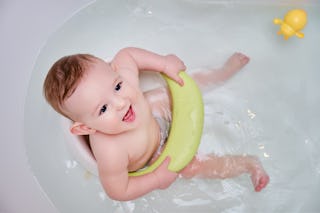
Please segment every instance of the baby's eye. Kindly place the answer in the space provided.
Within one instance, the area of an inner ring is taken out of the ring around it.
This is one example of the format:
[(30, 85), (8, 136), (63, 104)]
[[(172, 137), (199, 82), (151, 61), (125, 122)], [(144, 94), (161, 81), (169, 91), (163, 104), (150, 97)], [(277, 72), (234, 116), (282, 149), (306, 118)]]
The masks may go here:
[(101, 115), (107, 111), (107, 105), (103, 105), (100, 110), (99, 115)]
[(120, 82), (116, 85), (115, 90), (118, 91), (120, 90), (122, 86), (122, 82)]

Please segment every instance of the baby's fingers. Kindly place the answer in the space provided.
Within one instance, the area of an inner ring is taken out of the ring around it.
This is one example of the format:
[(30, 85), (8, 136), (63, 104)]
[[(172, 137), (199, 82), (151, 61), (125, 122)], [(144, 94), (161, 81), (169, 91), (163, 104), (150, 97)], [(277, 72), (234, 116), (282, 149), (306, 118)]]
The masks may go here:
[(183, 86), (184, 85), (184, 81), (183, 80), (180, 76), (179, 74), (180, 72), (179, 73), (173, 76), (172, 79), (177, 82), (180, 86)]
[(164, 161), (163, 161), (161, 165), (165, 168), (167, 169), (169, 165), (171, 159), (170, 156), (167, 156)]

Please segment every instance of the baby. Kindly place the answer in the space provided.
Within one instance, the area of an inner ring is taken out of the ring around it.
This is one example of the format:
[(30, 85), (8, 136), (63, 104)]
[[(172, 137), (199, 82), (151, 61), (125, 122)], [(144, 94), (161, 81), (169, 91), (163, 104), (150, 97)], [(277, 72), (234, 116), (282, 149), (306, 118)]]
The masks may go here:
[[(177, 74), (186, 69), (184, 63), (175, 55), (162, 56), (143, 49), (130, 47), (120, 50), (110, 62), (106, 62), (92, 55), (82, 54), (67, 56), (60, 59), (50, 68), (44, 83), (44, 94), (46, 99), (56, 111), (73, 121), (70, 130), (75, 135), (89, 135), (91, 148), (97, 163), (100, 181), (105, 191), (110, 198), (123, 201), (135, 199), (157, 189), (166, 189), (180, 175), (186, 178), (198, 177), (203, 178), (230, 178), (245, 173), (250, 173), (255, 192), (261, 190), (269, 183), (269, 177), (256, 157), (247, 155), (235, 156), (220, 156), (210, 155), (199, 157), (195, 156), (191, 162), (178, 174), (167, 169), (170, 159), (170, 155), (154, 172), (135, 177), (129, 177), (128, 172), (136, 171), (148, 165), (156, 159), (166, 138), (171, 118), (170, 111), (171, 106), (170, 93), (166, 87), (159, 88), (144, 92), (139, 88), (139, 71), (147, 71), (162, 72), (183, 86), (184, 82)], [(210, 85), (227, 80), (249, 62), (248, 56), (235, 52), (227, 61), (221, 69), (194, 73), (192, 77), (203, 91)]]

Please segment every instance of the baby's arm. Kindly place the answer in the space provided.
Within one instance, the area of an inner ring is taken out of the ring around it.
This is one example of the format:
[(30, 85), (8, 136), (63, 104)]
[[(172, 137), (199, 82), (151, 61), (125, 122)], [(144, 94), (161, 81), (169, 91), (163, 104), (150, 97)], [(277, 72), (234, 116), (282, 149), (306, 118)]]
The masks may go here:
[(121, 49), (112, 61), (111, 64), (116, 70), (120, 70), (133, 67), (137, 70), (151, 71), (162, 72), (169, 76), (171, 78), (178, 82), (179, 84), (183, 85), (183, 81), (178, 75), (179, 71), (184, 71), (186, 68), (183, 62), (176, 56), (171, 54), (164, 56), (139, 48), (129, 47), (127, 48)]
[(169, 159), (166, 159), (154, 172), (146, 174), (141, 176), (133, 177), (129, 177), (127, 168), (128, 164), (128, 158), (120, 153), (115, 154), (115, 152), (111, 153), (105, 153), (104, 157), (97, 159), (99, 172), (99, 177), (105, 191), (109, 197), (115, 200), (119, 200), (123, 201), (132, 200), (140, 197), (156, 189), (165, 189), (176, 179), (178, 174), (170, 171), (167, 168), (169, 163)]

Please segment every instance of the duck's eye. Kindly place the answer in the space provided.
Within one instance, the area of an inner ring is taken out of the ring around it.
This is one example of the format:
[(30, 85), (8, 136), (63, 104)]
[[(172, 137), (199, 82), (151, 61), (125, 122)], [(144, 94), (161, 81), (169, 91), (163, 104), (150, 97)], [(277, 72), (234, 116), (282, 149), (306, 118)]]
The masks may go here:
[(107, 105), (103, 105), (100, 110), (99, 115), (101, 115), (107, 111)]
[(116, 85), (115, 90), (118, 91), (120, 90), (122, 86), (122, 82), (120, 82)]

